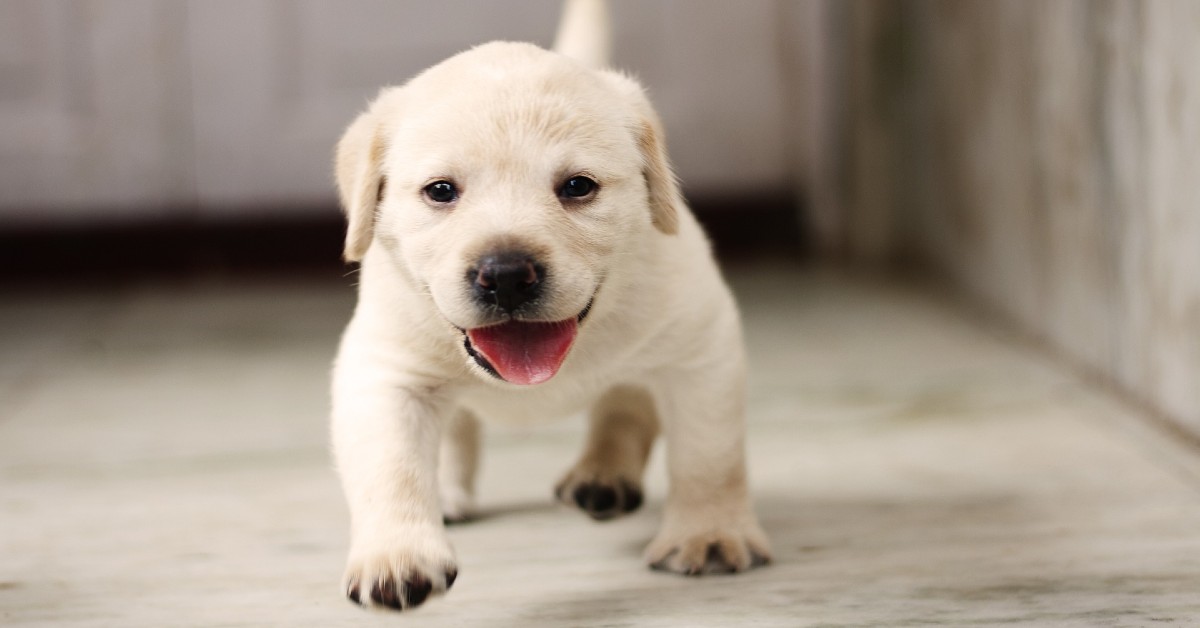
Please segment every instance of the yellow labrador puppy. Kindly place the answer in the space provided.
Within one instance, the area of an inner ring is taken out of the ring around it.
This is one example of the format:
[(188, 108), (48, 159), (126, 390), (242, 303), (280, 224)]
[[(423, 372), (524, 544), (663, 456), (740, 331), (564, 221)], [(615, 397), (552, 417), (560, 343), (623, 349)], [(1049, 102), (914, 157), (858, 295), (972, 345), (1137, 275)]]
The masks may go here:
[(631, 512), (642, 503), (641, 479), (651, 446), (661, 430), (666, 439), (670, 483), (661, 530), (644, 552), (650, 566), (684, 574), (742, 571), (769, 560), (769, 545), (750, 506), (744, 462), (744, 359), (738, 311), (714, 263), (707, 240), (683, 200), (670, 168), (660, 125), (640, 85), (625, 75), (603, 69), (606, 17), (596, 1), (568, 4), (557, 49), (572, 56), (519, 43), (489, 43), (452, 57), (396, 88), (387, 88), (350, 126), (336, 149), (336, 180), (348, 219), (345, 258), (362, 263), (358, 306), (342, 340), (333, 373), (332, 440), (353, 523), (343, 591), (360, 604), (407, 610), (450, 588), (458, 572), (443, 522), (471, 516), (480, 419), (510, 423), (567, 415), (590, 407), (590, 430), (583, 454), (557, 485), (558, 498), (601, 520)]

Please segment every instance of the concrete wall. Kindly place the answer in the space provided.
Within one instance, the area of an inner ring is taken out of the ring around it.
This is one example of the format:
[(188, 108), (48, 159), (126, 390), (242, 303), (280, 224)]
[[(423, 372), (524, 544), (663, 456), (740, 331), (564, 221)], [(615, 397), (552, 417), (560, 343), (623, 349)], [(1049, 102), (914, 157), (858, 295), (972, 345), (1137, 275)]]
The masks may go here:
[(849, 110), (836, 189), (846, 233), (825, 246), (857, 260), (916, 260), (948, 278), (993, 308), (1196, 433), (1200, 433), (1200, 62), (1200, 3), (1067, 0), (962, 3), (907, 0), (895, 3), (859, 3), (839, 17), (850, 46), (852, 77), (842, 92)]
[[(428, 65), (472, 45), (494, 39), (526, 40), (549, 45), (558, 19), (560, 0), (479, 1), (475, 0), (5, 0), (0, 3), (0, 224), (151, 217), (194, 212), (213, 217), (249, 211), (331, 211), (335, 201), (330, 171), (332, 147), (343, 128), (382, 85), (399, 83)], [(642, 77), (663, 114), (676, 165), (692, 194), (787, 193), (792, 185), (791, 104), (779, 22), (788, 2), (729, 3), (721, 0), (613, 1), (616, 64)]]

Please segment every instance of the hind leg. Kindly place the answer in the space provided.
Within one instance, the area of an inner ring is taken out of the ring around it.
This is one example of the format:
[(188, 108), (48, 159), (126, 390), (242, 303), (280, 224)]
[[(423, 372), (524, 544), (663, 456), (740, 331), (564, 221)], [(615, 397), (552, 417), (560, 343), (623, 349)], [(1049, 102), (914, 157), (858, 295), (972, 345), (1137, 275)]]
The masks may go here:
[(458, 410), (444, 428), (440, 449), (438, 473), (440, 499), (444, 521), (450, 523), (467, 521), (475, 514), (475, 481), (478, 467), (480, 444), (480, 426), (478, 420), (467, 410)]
[(560, 501), (580, 508), (596, 520), (606, 520), (634, 511), (642, 504), (643, 497), (641, 481), (648, 457), (659, 430), (653, 400), (645, 390), (630, 386), (618, 386), (607, 392), (591, 411), (589, 430), (584, 450), (580, 458), (556, 486), (556, 495)]

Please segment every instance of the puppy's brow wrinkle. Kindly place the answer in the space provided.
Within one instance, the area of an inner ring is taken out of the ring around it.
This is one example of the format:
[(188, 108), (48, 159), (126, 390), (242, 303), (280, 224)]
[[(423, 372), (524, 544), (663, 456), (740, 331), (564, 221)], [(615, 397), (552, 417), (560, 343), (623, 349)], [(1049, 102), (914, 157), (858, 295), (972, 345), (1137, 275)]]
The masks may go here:
[(557, 143), (569, 143), (589, 146), (601, 150), (614, 148), (606, 119), (602, 112), (595, 110), (593, 104), (574, 98), (552, 94), (541, 94), (535, 98), (530, 98), (527, 92), (516, 98), (504, 93), (497, 95), (500, 100), (512, 102), (507, 106), (498, 107), (489, 124), (489, 128), (495, 135), (496, 145), (524, 145), (530, 138)]

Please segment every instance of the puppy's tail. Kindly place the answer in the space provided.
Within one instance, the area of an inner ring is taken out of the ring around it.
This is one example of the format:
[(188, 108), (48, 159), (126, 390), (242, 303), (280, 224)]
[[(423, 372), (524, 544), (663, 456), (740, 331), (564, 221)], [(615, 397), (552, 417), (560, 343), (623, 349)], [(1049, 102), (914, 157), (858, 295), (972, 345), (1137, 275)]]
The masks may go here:
[(566, 0), (555, 39), (553, 50), (578, 61), (587, 67), (594, 69), (606, 68), (610, 62), (611, 35), (607, 3), (603, 0)]

